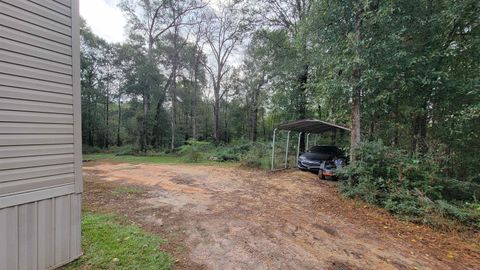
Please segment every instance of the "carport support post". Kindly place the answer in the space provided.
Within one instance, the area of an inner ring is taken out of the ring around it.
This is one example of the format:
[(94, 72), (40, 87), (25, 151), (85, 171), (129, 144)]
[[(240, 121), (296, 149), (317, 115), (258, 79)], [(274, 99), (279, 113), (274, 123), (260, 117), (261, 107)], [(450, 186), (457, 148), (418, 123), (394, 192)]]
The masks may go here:
[(307, 133), (306, 136), (306, 150), (310, 149), (309, 148), (309, 139), (310, 133)]
[(274, 169), (274, 164), (275, 148), (275, 140), (277, 128), (275, 128), (273, 132), (272, 150), (271, 169), (273, 171)]
[(298, 135), (298, 140), (297, 147), (296, 151), (297, 149), (296, 158), (296, 162), (298, 165), (300, 150), (300, 145), (302, 132), (301, 131)]
[(292, 131), (288, 131), (287, 134), (286, 150), (285, 157), (285, 163), (284, 167), (286, 170), (288, 163), (288, 156), (289, 148), (289, 144), (290, 132)]

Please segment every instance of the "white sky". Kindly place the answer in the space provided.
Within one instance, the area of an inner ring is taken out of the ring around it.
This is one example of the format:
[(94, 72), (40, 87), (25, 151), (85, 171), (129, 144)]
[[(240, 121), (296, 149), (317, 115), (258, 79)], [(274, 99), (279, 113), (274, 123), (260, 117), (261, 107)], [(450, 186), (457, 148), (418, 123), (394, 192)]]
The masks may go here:
[(110, 42), (124, 42), (126, 39), (125, 30), (126, 20), (118, 6), (119, 0), (80, 0), (80, 14), (86, 21), (88, 26), (90, 26), (93, 32), (99, 36)]

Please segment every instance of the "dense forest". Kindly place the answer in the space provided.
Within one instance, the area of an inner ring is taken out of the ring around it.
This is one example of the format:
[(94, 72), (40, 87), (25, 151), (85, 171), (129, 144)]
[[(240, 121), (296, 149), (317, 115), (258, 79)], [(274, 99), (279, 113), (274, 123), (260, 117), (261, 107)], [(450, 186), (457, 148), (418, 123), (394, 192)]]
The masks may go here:
[[(217, 145), (237, 144), (241, 142), (267, 142), (271, 140), (273, 129), (282, 122), (308, 118), (316, 118), (351, 127), (352, 162), (360, 160), (348, 173), (355, 178), (374, 176), (375, 180), (362, 186), (360, 179), (348, 192), (358, 195), (363, 190), (399, 189), (389, 186), (389, 179), (398, 178), (399, 182), (410, 177), (415, 184), (405, 187), (408, 194), (395, 195), (439, 199), (475, 202), (480, 194), (472, 193), (480, 182), (479, 152), (480, 148), (480, 53), (479, 1), (475, 0), (403, 0), (399, 1), (359, 0), (334, 1), (326, 0), (248, 0), (205, 2), (193, 0), (123, 0), (119, 5), (128, 20), (128, 40), (121, 44), (111, 44), (97, 36), (83, 23), (81, 31), (83, 141), (86, 150), (128, 145), (140, 153), (151, 151), (174, 151), (190, 140), (207, 141)], [(439, 178), (457, 182), (455, 191), (430, 190), (421, 185), (432, 187)], [(376, 197), (370, 194), (367, 199), (387, 207), (396, 201), (403, 201), (400, 197)], [(395, 210), (398, 204), (389, 210), (407, 211), (410, 206)]]

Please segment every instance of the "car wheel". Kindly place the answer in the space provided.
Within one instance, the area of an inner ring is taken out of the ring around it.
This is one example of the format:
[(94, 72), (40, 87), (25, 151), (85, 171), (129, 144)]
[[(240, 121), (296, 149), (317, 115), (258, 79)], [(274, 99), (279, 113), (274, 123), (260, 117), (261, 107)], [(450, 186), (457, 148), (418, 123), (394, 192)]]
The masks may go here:
[(318, 175), (319, 179), (324, 180), (325, 180), (325, 178), (323, 174), (323, 170), (319, 170)]

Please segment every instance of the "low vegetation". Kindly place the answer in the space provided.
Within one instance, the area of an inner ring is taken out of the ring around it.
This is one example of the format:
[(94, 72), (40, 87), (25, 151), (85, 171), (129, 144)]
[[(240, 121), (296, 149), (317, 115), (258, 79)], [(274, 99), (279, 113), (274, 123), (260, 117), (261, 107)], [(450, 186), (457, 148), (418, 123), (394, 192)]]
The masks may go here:
[(240, 164), (243, 166), (251, 168), (259, 168), (268, 169), (270, 160), (268, 153), (271, 151), (268, 145), (263, 143), (241, 142), (236, 142), (233, 144), (216, 146), (212, 143), (189, 140), (186, 144), (173, 151), (158, 151), (150, 150), (144, 153), (137, 148), (129, 145), (121, 147), (112, 147), (107, 151), (94, 148), (88, 148), (84, 149), (84, 160), (88, 161), (103, 160), (107, 160), (134, 163), (154, 163), (171, 164), (188, 163), (211, 164)]
[[(480, 229), (480, 180), (477, 176), (461, 179), (454, 178), (455, 174), (448, 170), (449, 165), (441, 151), (420, 156), (386, 145), (380, 141), (364, 142), (358, 150), (359, 160), (353, 165), (347, 166), (341, 173), (347, 181), (341, 181), (340, 190), (346, 197), (357, 198), (382, 207), (401, 218), (415, 222), (428, 224), (441, 229), (460, 228)], [(164, 163), (171, 164), (188, 163), (226, 165), (238, 165), (249, 168), (264, 169), (270, 169), (270, 145), (266, 143), (239, 141), (229, 145), (215, 145), (211, 143), (190, 140), (176, 151), (168, 153), (150, 151), (144, 154), (133, 147), (114, 148), (108, 153), (89, 154), (84, 157), (91, 160), (104, 159), (134, 163)], [(282, 155), (276, 157), (276, 161), (283, 161), (284, 155), (284, 148), (277, 151)], [(128, 190), (118, 190), (117, 192), (135, 192)], [(279, 148), (284, 142), (278, 142)], [(292, 150), (291, 157), (295, 155)]]
[(459, 180), (450, 176), (446, 166), (441, 166), (447, 163), (441, 156), (412, 156), (407, 153), (385, 145), (381, 141), (363, 143), (359, 149), (359, 159), (356, 163), (345, 168), (342, 173), (349, 180), (342, 183), (341, 188), (342, 193), (348, 197), (356, 197), (380, 206), (401, 217), (416, 222), (426, 223), (436, 227), (447, 228), (457, 225), (465, 226), (476, 229), (480, 229), (480, 182), (478, 178), (473, 178)]
[(171, 256), (161, 251), (160, 246), (165, 242), (159, 236), (147, 233), (135, 225), (124, 225), (122, 220), (117, 216), (110, 214), (98, 214), (85, 212), (82, 219), (82, 244), (84, 255), (78, 260), (66, 266), (65, 269), (171, 269), (173, 264), (173, 260)]

